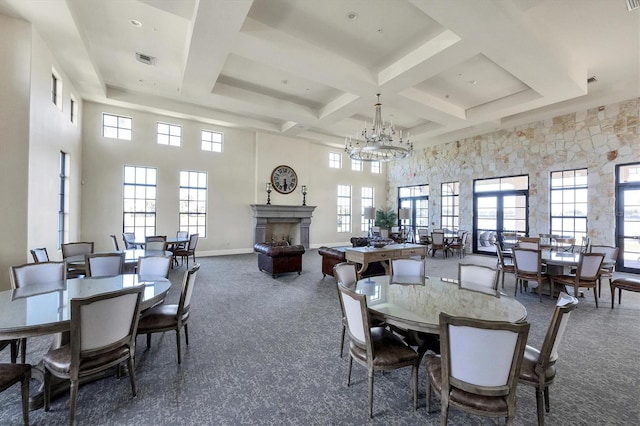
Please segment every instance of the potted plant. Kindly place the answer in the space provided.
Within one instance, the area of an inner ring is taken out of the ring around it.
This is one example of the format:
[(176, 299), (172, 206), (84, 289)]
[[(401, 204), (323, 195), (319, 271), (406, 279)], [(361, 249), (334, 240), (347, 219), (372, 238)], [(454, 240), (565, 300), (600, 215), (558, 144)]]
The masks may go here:
[(381, 230), (381, 237), (388, 238), (389, 229), (397, 224), (397, 215), (395, 211), (391, 208), (381, 209), (376, 211), (375, 226), (379, 226)]

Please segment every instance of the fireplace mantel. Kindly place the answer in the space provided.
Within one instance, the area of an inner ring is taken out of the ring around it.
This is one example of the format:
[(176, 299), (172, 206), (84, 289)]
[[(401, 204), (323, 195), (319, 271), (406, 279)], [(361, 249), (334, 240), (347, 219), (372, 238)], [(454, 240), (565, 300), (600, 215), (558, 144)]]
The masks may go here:
[(300, 244), (309, 249), (309, 229), (313, 212), (316, 206), (284, 205), (250, 204), (253, 211), (255, 225), (254, 232), (254, 244), (265, 242), (266, 230), (267, 223), (300, 223)]

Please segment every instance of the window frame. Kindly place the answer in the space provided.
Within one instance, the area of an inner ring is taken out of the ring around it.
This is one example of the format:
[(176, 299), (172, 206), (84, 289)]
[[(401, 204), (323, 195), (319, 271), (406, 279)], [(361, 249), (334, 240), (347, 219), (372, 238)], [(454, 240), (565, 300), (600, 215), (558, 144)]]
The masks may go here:
[(333, 152), (329, 152), (329, 168), (341, 169), (342, 167), (342, 155), (341, 153)]
[[(588, 168), (578, 168), (553, 171), (549, 173), (549, 232), (556, 235), (572, 237), (578, 242), (588, 234), (588, 222), (587, 218), (588, 210)], [(585, 194), (581, 197), (585, 200), (581, 202), (575, 201), (579, 194)], [(583, 174), (578, 176), (576, 172), (580, 172)], [(573, 214), (565, 214), (568, 212), (573, 212)], [(559, 196), (561, 201), (557, 202)], [(559, 179), (561, 183), (557, 185)], [(573, 181), (573, 185), (568, 183)], [(579, 179), (581, 183), (577, 183)]]
[[(166, 122), (158, 121), (156, 126), (157, 144), (159, 145), (177, 147), (181, 147), (182, 137), (182, 127), (183, 126)], [(166, 126), (166, 132), (160, 129), (164, 126)], [(179, 132), (175, 133), (176, 129)], [(164, 140), (166, 137), (166, 143)]]
[(366, 232), (368, 235), (370, 230), (369, 227), (371, 221), (365, 218), (364, 212), (366, 207), (374, 207), (375, 187), (361, 187), (361, 219), (360, 221), (361, 225), (360, 227), (362, 232)]
[[(132, 123), (133, 119), (131, 117), (123, 116), (115, 114), (103, 112), (102, 115), (102, 136), (106, 138), (124, 140), (132, 140)], [(115, 125), (109, 125), (105, 124), (105, 118), (109, 117), (117, 119)], [(115, 129), (115, 136), (108, 135), (105, 131), (105, 129)], [(129, 127), (124, 126), (128, 121)]]
[[(206, 238), (207, 227), (208, 185), (208, 173), (204, 172), (189, 170), (180, 170), (179, 175), (179, 231), (186, 231), (190, 234), (198, 233), (200, 238)], [(191, 208), (193, 204), (197, 205), (195, 209)], [(195, 193), (195, 199), (190, 198)], [(188, 183), (185, 185), (185, 179)]]
[[(223, 153), (224, 133), (205, 129), (201, 129), (201, 149), (202, 151), (219, 153)], [(218, 142), (213, 140), (213, 135), (219, 135), (220, 141)], [(205, 139), (205, 135), (209, 135), (210, 137), (209, 139)], [(209, 148), (205, 148), (205, 144), (209, 144), (210, 146)], [(218, 145), (219, 149), (212, 149)]]
[(352, 189), (351, 185), (337, 185), (337, 192), (337, 232), (340, 233), (350, 233), (352, 228), (352, 221), (351, 217), (352, 213)]
[[(136, 240), (140, 240), (147, 236), (156, 235), (157, 213), (158, 177), (158, 168), (152, 167), (129, 165), (123, 165), (123, 205), (122, 209), (123, 215), (123, 232), (134, 232)], [(133, 182), (128, 182), (128, 169), (132, 169), (134, 180)], [(127, 209), (128, 200), (133, 200), (133, 209)], [(144, 205), (144, 209), (137, 210), (140, 205)], [(144, 193), (144, 197), (138, 197), (139, 193)], [(144, 179), (141, 179), (142, 170), (144, 173)], [(133, 193), (133, 197), (128, 197), (129, 193)], [(152, 180), (150, 174), (154, 174)]]

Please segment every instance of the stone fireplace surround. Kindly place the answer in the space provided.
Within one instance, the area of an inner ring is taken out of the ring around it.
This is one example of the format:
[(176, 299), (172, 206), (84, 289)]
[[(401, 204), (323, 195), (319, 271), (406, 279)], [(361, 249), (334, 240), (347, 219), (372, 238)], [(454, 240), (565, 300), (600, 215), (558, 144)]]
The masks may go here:
[[(295, 229), (293, 237), (297, 240), (299, 237), (299, 241), (292, 241), (292, 244), (299, 244), (309, 249), (309, 229), (313, 212), (316, 206), (275, 205), (257, 204), (251, 204), (254, 217), (254, 244), (266, 242), (267, 230), (267, 225), (284, 224), (293, 224), (296, 226), (290, 226), (291, 229)], [(286, 228), (281, 226), (279, 229)]]

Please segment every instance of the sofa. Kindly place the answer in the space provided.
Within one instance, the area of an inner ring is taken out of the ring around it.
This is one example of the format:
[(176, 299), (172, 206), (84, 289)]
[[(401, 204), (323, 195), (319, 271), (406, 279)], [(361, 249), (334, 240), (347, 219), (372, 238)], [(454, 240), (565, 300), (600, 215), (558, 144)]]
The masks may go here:
[(269, 273), (275, 279), (277, 274), (292, 272), (296, 272), (300, 275), (302, 268), (302, 256), (305, 252), (304, 246), (300, 245), (290, 245), (285, 241), (280, 242), (272, 242), (256, 243), (253, 250), (258, 253), (258, 264), (259, 270)]
[[(318, 249), (318, 254), (322, 256), (322, 270), (323, 278), (327, 275), (333, 276), (333, 267), (338, 263), (345, 262), (346, 260), (345, 247), (334, 247), (332, 248), (323, 246)], [(386, 273), (384, 268), (380, 262), (375, 262), (368, 265), (367, 270), (362, 273), (362, 277), (382, 275)], [(364, 247), (368, 245), (368, 238), (364, 237), (352, 237), (351, 239), (352, 247)]]

